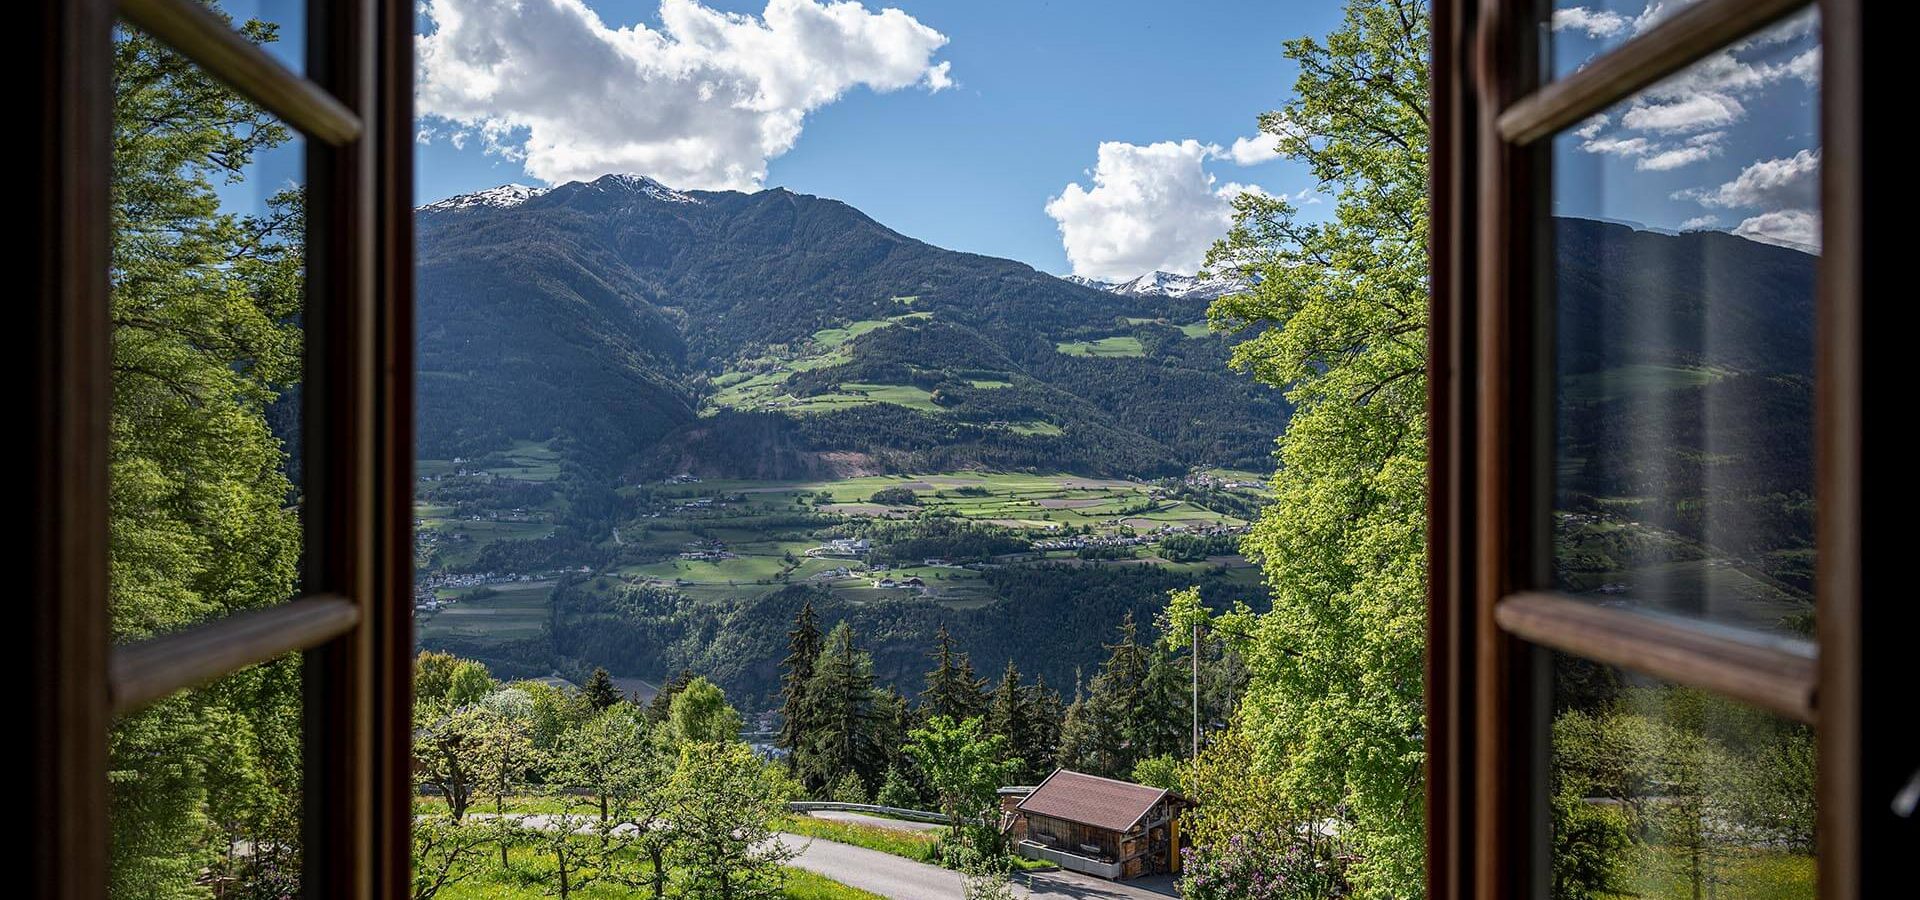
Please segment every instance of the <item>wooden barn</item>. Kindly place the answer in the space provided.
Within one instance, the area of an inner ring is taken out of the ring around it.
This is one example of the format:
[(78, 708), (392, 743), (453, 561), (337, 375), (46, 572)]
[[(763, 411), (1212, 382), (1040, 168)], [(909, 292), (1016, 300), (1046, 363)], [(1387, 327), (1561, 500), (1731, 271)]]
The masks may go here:
[(1067, 869), (1117, 880), (1179, 871), (1181, 838), (1179, 816), (1192, 802), (1172, 791), (1060, 769), (1033, 789), (1008, 789), (1001, 793), (1005, 827), (1022, 856), (1050, 861)]

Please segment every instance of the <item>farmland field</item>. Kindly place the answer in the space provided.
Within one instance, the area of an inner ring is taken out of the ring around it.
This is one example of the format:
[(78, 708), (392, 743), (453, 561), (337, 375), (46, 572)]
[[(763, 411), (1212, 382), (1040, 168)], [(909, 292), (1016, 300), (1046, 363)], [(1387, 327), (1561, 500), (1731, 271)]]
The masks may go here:
[(1129, 335), (1121, 335), (1102, 338), (1092, 341), (1061, 342), (1056, 345), (1056, 350), (1061, 353), (1074, 356), (1085, 356), (1101, 358), (1124, 358), (1144, 356), (1145, 352), (1139, 338)]
[[(1153, 566), (1190, 576), (1224, 576), (1236, 584), (1258, 579), (1258, 571), (1228, 549), (1200, 558), (1169, 559), (1158, 552), (1160, 535), (1230, 532), (1245, 525), (1243, 517), (1209, 508), (1168, 482), (1011, 472), (961, 471), (792, 481), (674, 479), (622, 489), (635, 512), (596, 545), (602, 562), (589, 568), (586, 589), (609, 598), (623, 586), (651, 588), (710, 603), (749, 602), (796, 584), (824, 590), (853, 607), (906, 602), (962, 612), (986, 609), (1006, 599), (987, 576), (993, 568), (1039, 564), (1121, 567)], [(534, 577), (535, 581), (436, 589), (439, 610), (421, 612), (419, 635), (425, 645), (449, 640), (466, 647), (538, 637), (547, 623), (552, 588), (566, 573), (539, 569), (480, 573), (472, 577)], [(462, 519), (443, 503), (422, 503), (415, 509), (433, 573), (472, 570), (495, 543), (535, 547), (558, 530), (546, 522)], [(944, 560), (937, 549), (886, 564), (863, 553), (830, 553), (829, 540), (883, 526), (912, 530), (926, 523), (957, 522), (999, 534), (1007, 547), (988, 556)], [(538, 472), (538, 447), (530, 447), (484, 471), (496, 482)], [(1241, 493), (1252, 497), (1258, 474), (1217, 470), (1204, 477), (1243, 486)], [(1092, 557), (1076, 552), (1075, 541), (1115, 545)], [(1019, 423), (1012, 427), (1048, 427), (1045, 423)]]

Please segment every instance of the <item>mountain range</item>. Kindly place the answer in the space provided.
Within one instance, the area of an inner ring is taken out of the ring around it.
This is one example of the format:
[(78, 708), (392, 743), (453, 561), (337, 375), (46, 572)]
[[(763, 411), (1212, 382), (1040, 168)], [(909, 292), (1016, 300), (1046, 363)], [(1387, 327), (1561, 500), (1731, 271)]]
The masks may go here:
[(558, 442), (572, 463), (611, 476), (701, 475), (768, 478), (985, 467), (1135, 476), (1175, 474), (1198, 464), (1264, 468), (1288, 414), (1284, 399), (1226, 366), (1231, 339), (1206, 332), (1203, 316), (1211, 287), (1161, 273), (1105, 290), (1057, 278), (1018, 262), (938, 248), (893, 231), (843, 202), (777, 189), (749, 193), (675, 190), (643, 176), (613, 175), (545, 190), (512, 184), (428, 204), (418, 212), (420, 448), (426, 458), (472, 456), (521, 440)]

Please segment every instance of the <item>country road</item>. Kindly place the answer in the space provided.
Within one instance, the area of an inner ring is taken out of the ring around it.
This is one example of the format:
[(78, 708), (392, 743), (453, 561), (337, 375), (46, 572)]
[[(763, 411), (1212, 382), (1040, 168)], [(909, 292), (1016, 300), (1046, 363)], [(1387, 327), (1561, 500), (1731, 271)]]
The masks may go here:
[[(790, 864), (894, 900), (963, 900), (962, 883), (957, 872), (860, 847), (781, 833), (779, 841), (797, 854)], [(1178, 896), (1167, 877), (1143, 879), (1123, 884), (1059, 870), (1019, 874), (1015, 881), (1025, 886), (1015, 894), (1034, 900), (1161, 900)]]
[[(774, 838), (796, 854), (789, 864), (894, 900), (964, 900), (960, 875), (954, 871), (869, 849), (822, 839), (779, 833)], [(1179, 896), (1169, 875), (1138, 879), (1123, 884), (1060, 870), (1016, 874), (1016, 896), (1039, 900), (1161, 900)], [(516, 817), (521, 826), (544, 830), (566, 827), (567, 817), (544, 814), (529, 814)], [(582, 815), (576, 828), (591, 829)], [(911, 823), (885, 820), (897, 826)], [(487, 814), (475, 814), (474, 818), (485, 818)]]

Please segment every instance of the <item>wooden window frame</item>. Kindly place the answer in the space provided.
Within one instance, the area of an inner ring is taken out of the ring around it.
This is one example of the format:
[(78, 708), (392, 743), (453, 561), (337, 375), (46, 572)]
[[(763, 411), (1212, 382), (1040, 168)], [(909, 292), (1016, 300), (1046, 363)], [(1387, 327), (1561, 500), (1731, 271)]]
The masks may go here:
[[(1920, 618), (1896, 597), (1875, 608), (1864, 604), (1864, 417), (1869, 214), (1885, 217), (1863, 192), (1869, 160), (1864, 71), (1870, 41), (1863, 0), (1702, 0), (1561, 79), (1542, 85), (1537, 50), (1550, 4), (1534, 0), (1435, 0), (1433, 25), (1432, 262), (1427, 790), (1428, 896), (1456, 900), (1546, 896), (1549, 880), (1545, 786), (1551, 651), (1557, 650), (1728, 696), (1815, 726), (1818, 751), (1818, 882), (1821, 897), (1854, 900), (1903, 875), (1899, 846), (1913, 846), (1914, 822), (1895, 813), (1890, 802), (1920, 764), (1907, 729), (1913, 677), (1901, 658)], [(1816, 310), (1816, 640), (1811, 643), (1773, 639), (1582, 602), (1547, 591), (1548, 548), (1537, 524), (1550, 496), (1551, 411), (1546, 353), (1553, 342), (1535, 313), (1546, 288), (1547, 163), (1551, 136), (1743, 36), (1810, 5), (1822, 16), (1822, 252)], [(1890, 508), (1907, 493), (1890, 485)]]
[[(306, 76), (293, 72), (190, 0), (30, 0), (29, 82), (39, 88), (36, 198), (21, 233), (35, 235), (34, 294), (11, 356), (25, 390), (31, 464), (17, 489), (33, 515), (14, 553), (29, 579), (26, 626), (16, 630), (16, 657), (25, 661), (29, 694), (30, 882), (35, 897), (105, 898), (108, 857), (107, 739), (113, 720), (165, 696), (291, 651), (304, 651), (303, 893), (314, 898), (405, 897), (410, 892), (412, 619), (412, 5), (398, 0), (307, 0)], [(256, 102), (307, 138), (306, 337), (303, 434), (305, 533), (302, 597), (130, 645), (110, 647), (107, 581), (107, 445), (111, 356), (108, 304), (113, 30), (118, 23), (145, 31)]]

